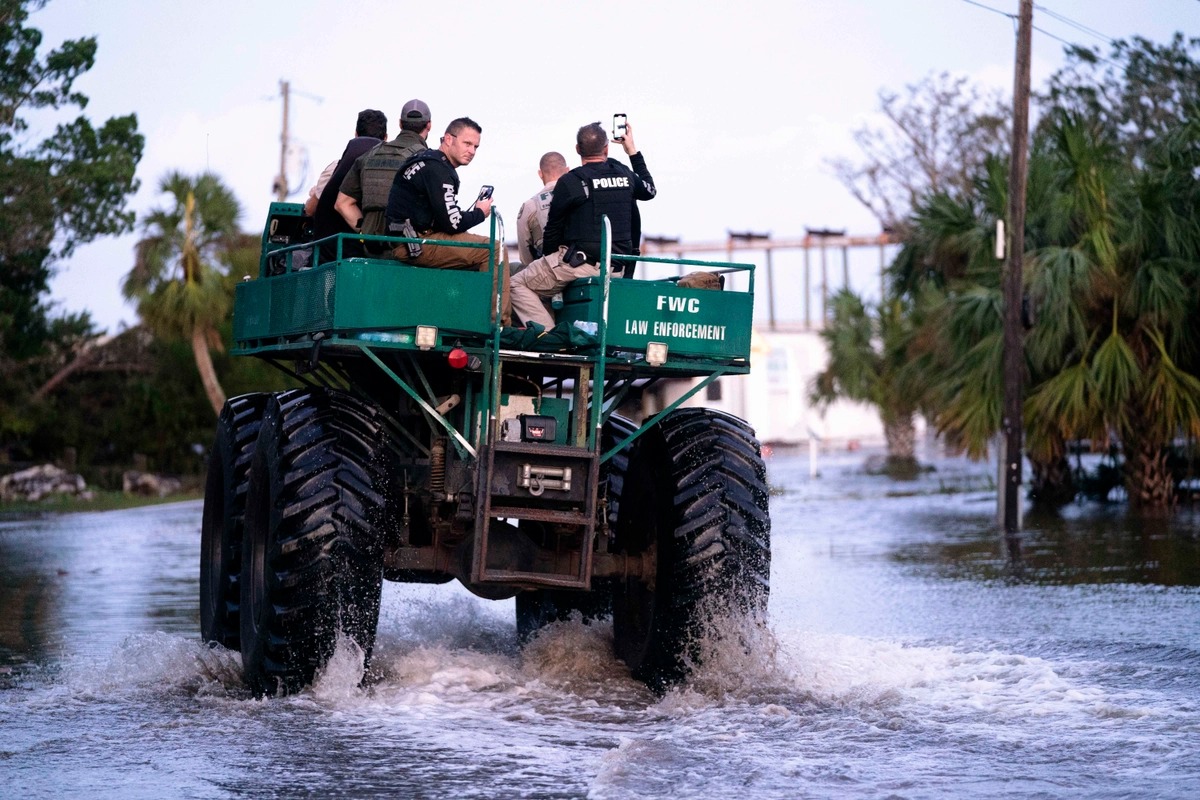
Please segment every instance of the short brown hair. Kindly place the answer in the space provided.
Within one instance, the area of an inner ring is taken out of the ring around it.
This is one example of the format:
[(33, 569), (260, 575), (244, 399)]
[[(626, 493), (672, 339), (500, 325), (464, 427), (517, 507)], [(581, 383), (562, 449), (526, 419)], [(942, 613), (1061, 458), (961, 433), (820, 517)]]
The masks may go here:
[(564, 156), (555, 151), (551, 151), (544, 154), (541, 158), (539, 164), (539, 170), (544, 173), (548, 173), (566, 170), (567, 166)]
[(599, 121), (580, 127), (577, 134), (577, 146), (579, 154), (584, 157), (602, 156), (608, 143), (608, 135)]
[(451, 121), (446, 129), (445, 133), (456, 137), (464, 128), (469, 128), (480, 134), (482, 133), (482, 128), (478, 123), (468, 117), (460, 117)]

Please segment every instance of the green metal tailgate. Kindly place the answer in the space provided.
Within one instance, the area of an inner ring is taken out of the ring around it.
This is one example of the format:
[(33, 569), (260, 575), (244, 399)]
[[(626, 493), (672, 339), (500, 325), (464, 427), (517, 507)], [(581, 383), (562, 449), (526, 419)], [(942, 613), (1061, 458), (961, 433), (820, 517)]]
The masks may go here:
[(322, 265), (314, 269), (240, 283), (235, 290), (234, 337), (236, 345), (320, 331), (341, 333), (368, 330), (411, 329), (418, 325), (433, 325), (442, 330), (486, 335), (491, 331), (490, 308), (485, 299), (492, 297), (490, 274), (470, 271), (418, 268), (390, 260), (354, 259)]
[[(607, 347), (643, 352), (650, 341), (666, 343), (672, 356), (682, 355), (726, 359), (748, 359), (750, 355), (753, 303), (752, 293), (683, 288), (670, 281), (648, 281), (628, 279), (612, 279), (610, 288)], [(603, 288), (599, 277), (573, 281), (564, 292), (564, 306), (558, 313), (559, 322), (598, 322), (602, 317)]]

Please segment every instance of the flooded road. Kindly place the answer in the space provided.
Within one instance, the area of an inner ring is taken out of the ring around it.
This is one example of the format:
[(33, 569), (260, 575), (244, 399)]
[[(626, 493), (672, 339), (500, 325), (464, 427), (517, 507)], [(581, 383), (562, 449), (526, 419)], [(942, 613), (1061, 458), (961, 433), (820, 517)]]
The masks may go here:
[(7, 797), (192, 798), (261, 797), (704, 798), (951, 797), (1200, 797), (1200, 516), (1189, 510), (1164, 521), (1132, 522), (1121, 508), (1077, 504), (1050, 518), (1028, 518), (1022, 571), (1013, 572), (995, 527), (991, 467), (948, 460), (913, 482), (863, 475), (860, 454), (824, 459), (819, 479), (809, 478), (807, 460), (777, 457), (768, 462), (774, 527), (770, 632), (718, 652), (688, 686), (656, 698), (611, 657), (611, 625), (563, 622), (522, 650), (516, 644), (513, 603), (479, 600), (458, 587), (385, 584), (373, 679), (360, 688), (361, 665), (352, 652), (340, 652), (312, 690), (283, 699), (254, 700), (241, 684), (239, 656), (199, 644), (197, 598), (201, 503), (0, 522), (0, 794)]

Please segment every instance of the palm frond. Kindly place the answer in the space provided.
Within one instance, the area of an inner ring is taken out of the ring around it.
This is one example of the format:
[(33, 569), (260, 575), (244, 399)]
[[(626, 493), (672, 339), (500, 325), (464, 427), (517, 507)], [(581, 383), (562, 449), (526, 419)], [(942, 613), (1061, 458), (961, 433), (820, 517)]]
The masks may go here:
[[(1037, 448), (1037, 440), (1041, 439), (1044, 445), (1054, 445), (1057, 441), (1079, 438), (1095, 438), (1102, 425), (1095, 413), (1093, 395), (1097, 392), (1091, 368), (1084, 362), (1079, 362), (1064, 369), (1038, 385), (1031, 391), (1024, 404), (1025, 424), (1030, 433), (1031, 448)], [(1047, 451), (1039, 454), (1047, 456), (1053, 454)]]
[(1182, 430), (1193, 438), (1200, 437), (1200, 379), (1179, 368), (1168, 354), (1161, 335), (1154, 337), (1158, 350), (1158, 356), (1148, 370), (1145, 404), (1156, 433), (1164, 440)]
[(1188, 272), (1194, 273), (1196, 266), (1180, 259), (1159, 259), (1143, 263), (1134, 273), (1123, 303), (1131, 315), (1143, 319), (1149, 324), (1161, 330), (1181, 326), (1196, 300), (1196, 293), (1188, 291), (1185, 281)]
[(831, 299), (832, 317), (820, 334), (826, 345), (829, 359), (825, 369), (815, 377), (810, 388), (810, 396), (813, 403), (825, 407), (840, 397), (867, 402), (877, 402), (880, 394), (879, 380), (882, 367), (882, 358), (876, 347), (876, 322), (872, 318), (866, 305), (858, 295), (847, 289), (841, 289)]
[(1096, 351), (1091, 367), (1098, 402), (1111, 422), (1118, 422), (1122, 411), (1132, 396), (1141, 376), (1141, 370), (1133, 351), (1128, 342), (1118, 332), (1112, 332)]
[(1003, 378), (1002, 358), (1003, 354), (1003, 332), (997, 331), (980, 339), (953, 365), (949, 374), (958, 376), (956, 380), (940, 383), (935, 425), (941, 431), (950, 435), (964, 446), (972, 457), (980, 457), (986, 453), (988, 442), (1000, 428)]

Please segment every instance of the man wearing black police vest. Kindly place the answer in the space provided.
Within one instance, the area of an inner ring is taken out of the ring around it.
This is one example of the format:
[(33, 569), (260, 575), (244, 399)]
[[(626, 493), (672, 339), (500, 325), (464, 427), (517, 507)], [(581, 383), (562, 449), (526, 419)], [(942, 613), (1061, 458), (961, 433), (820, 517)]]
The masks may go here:
[[(491, 214), (492, 202), (490, 198), (480, 199), (469, 209), (463, 210), (458, 205), (457, 193), (460, 185), (457, 168), (471, 163), (480, 144), (481, 126), (470, 118), (462, 117), (451, 121), (437, 149), (428, 149), (412, 155), (396, 174), (390, 190), (386, 213), (389, 234), (411, 238), (431, 236), (438, 240), (487, 244), (490, 238), (465, 232), (484, 220)], [(394, 257), (418, 266), (448, 269), (489, 271), (489, 249), (468, 248), (424, 242), (400, 244), (392, 253)], [(511, 325), (511, 303), (509, 295), (509, 264), (506, 249), (501, 241), (498, 248), (502, 262), (497, 270), (493, 288), (501, 297), (501, 326)]]
[[(633, 226), (636, 200), (652, 200), (656, 195), (656, 189), (643, 157), (634, 144), (631, 126), (627, 126), (621, 143), (630, 160), (633, 170), (608, 157), (608, 136), (599, 122), (579, 128), (576, 148), (582, 164), (557, 180), (543, 239), (543, 256), (512, 277), (511, 291), (513, 311), (527, 323), (536, 323), (546, 328), (554, 327), (554, 318), (545, 302), (574, 279), (598, 275), (601, 239), (601, 215), (609, 216), (612, 233), (611, 247), (614, 254), (634, 255)], [(621, 270), (622, 262), (613, 262), (614, 276)]]

